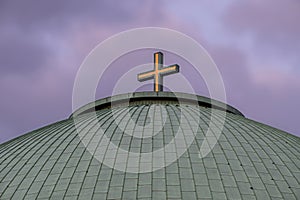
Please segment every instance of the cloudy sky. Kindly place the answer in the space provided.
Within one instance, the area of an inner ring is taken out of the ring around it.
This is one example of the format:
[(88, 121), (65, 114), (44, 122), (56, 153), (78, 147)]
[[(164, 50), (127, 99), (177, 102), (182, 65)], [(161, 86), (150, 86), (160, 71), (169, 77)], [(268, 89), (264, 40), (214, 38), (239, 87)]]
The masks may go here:
[[(269, 0), (240, 1), (236, 0), (220, 1), (159, 1), (147, 0), (117, 1), (113, 0), (93, 1), (30, 1), (0, 0), (0, 75), (0, 143), (27, 132), (59, 120), (67, 118), (72, 111), (72, 90), (76, 74), (83, 60), (96, 45), (107, 38), (122, 31), (134, 28), (153, 26), (173, 29), (187, 34), (205, 47), (217, 65), (223, 77), (229, 104), (237, 108), (249, 118), (273, 126), (291, 133), (300, 136), (300, 65), (300, 23), (300, 2), (296, 0), (277, 1)], [(108, 96), (108, 92), (103, 91), (98, 97)], [(106, 84), (113, 86), (114, 82)], [(153, 58), (150, 54), (150, 63)]]

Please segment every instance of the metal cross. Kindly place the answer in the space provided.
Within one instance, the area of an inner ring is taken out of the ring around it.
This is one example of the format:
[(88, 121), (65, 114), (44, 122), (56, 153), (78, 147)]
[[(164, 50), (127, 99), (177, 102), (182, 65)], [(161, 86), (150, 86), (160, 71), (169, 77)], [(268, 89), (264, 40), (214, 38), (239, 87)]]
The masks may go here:
[(159, 52), (155, 52), (157, 53), (154, 53), (154, 70), (153, 70), (138, 74), (138, 76), (137, 77), (140, 82), (152, 79), (154, 79), (154, 91), (156, 92), (163, 91), (163, 76), (169, 75), (171, 74), (178, 73), (179, 71), (179, 65), (176, 64), (165, 67), (163, 67), (163, 53)]

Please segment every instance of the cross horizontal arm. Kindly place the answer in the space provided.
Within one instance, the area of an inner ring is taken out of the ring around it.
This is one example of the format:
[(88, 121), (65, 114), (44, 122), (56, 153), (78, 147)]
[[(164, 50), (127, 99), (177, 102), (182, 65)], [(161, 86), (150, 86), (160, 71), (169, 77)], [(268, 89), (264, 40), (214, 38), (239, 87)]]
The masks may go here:
[(138, 74), (137, 79), (139, 80), (137, 81), (143, 82), (141, 81), (146, 81), (154, 78), (155, 73), (152, 69), (152, 71), (150, 71)]
[(178, 73), (179, 71), (179, 65), (175, 64), (170, 66), (169, 66), (165, 68), (161, 68), (163, 69), (159, 70), (159, 73), (163, 76), (169, 75), (171, 74)]

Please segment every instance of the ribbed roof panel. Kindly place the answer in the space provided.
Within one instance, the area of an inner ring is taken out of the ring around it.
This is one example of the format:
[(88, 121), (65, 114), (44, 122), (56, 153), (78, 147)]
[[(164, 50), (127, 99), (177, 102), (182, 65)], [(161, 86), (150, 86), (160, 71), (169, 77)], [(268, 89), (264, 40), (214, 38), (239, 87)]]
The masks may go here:
[[(0, 145), (0, 199), (63, 199), (134, 199), (138, 198), (143, 199), (227, 199), (300, 199), (300, 139), (282, 131), (253, 121), (236, 114), (227, 113), (224, 127), (221, 136), (211, 152), (203, 160), (199, 156), (199, 148), (204, 140), (211, 114), (211, 109), (196, 105), (154, 104), (147, 105), (133, 105), (127, 108), (121, 107), (112, 109), (103, 109), (96, 111), (97, 119), (93, 118), (92, 112), (78, 116), (80, 129), (89, 133), (84, 137), (79, 137), (72, 119), (65, 120), (34, 131)], [(130, 173), (112, 169), (95, 159), (81, 141), (96, 141), (99, 147), (101, 139), (95, 140), (99, 129), (94, 125), (96, 120), (105, 131), (106, 136), (110, 138), (111, 142), (125, 150), (136, 152), (150, 152), (162, 148), (174, 138), (177, 130), (183, 127), (184, 131), (193, 131), (189, 123), (178, 126), (182, 109), (195, 119), (200, 119), (195, 139), (184, 154), (177, 160), (168, 166), (153, 172), (143, 173)], [(150, 124), (154, 133), (158, 125), (164, 128), (151, 137), (141, 138), (125, 134), (119, 127), (120, 125), (133, 134), (141, 134), (145, 131), (142, 127)], [(128, 128), (129, 122), (125, 115), (128, 110), (136, 126)], [(222, 117), (222, 111), (218, 111), (213, 117), (217, 119)], [(117, 114), (118, 119), (113, 118), (112, 113)], [(164, 117), (165, 123), (161, 124)]]

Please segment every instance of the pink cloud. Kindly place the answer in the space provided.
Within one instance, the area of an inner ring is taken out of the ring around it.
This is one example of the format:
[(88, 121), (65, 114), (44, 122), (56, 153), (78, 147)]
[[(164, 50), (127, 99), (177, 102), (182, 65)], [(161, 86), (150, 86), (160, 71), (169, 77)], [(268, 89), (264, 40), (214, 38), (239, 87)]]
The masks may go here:
[(300, 18), (300, 2), (291, 0), (285, 1), (278, 1), (266, 0), (264, 1), (255, 0), (251, 1), (240, 1), (236, 2), (230, 6), (225, 15), (225, 21), (229, 24), (231, 24), (234, 29), (238, 31), (254, 31), (258, 34), (265, 34), (269, 33), (271, 37), (275, 36), (278, 37), (282, 36), (285, 37), (287, 33), (291, 36), (297, 37), (300, 32), (300, 28), (298, 19)]
[(255, 51), (264, 55), (273, 56), (276, 54), (281, 57), (289, 57), (298, 58), (298, 53), (300, 50), (300, 39), (299, 41), (300, 29), (299, 23), (300, 15), (300, 2), (291, 0), (285, 1), (277, 1), (267, 0), (263, 1), (255, 0), (253, 1), (239, 1), (232, 4), (224, 14), (223, 19), (224, 27), (234, 32), (237, 37), (243, 34), (250, 36), (255, 40)]
[(253, 78), (254, 83), (261, 87), (264, 87), (275, 93), (281, 94), (281, 92), (287, 88), (293, 87), (298, 88), (300, 92), (300, 81), (298, 77), (294, 74), (274, 68), (267, 68), (269, 69), (263, 68), (265, 69), (256, 69), (252, 76)]

